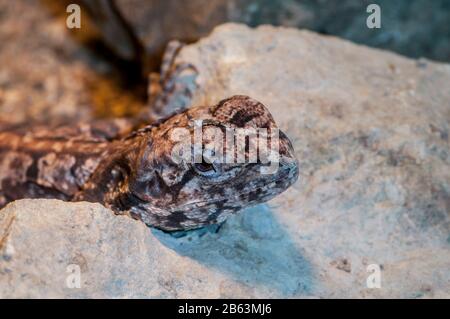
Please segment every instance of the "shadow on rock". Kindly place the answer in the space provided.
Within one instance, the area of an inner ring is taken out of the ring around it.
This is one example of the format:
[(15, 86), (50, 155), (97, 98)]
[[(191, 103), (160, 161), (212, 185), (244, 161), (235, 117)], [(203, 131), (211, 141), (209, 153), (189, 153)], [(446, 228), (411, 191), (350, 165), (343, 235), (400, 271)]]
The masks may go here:
[(230, 218), (221, 227), (213, 226), (191, 231), (172, 233), (168, 233), (158, 230), (152, 230), (153, 234), (166, 246), (180, 254), (196, 260), (203, 264), (217, 269), (228, 274), (237, 280), (253, 287), (262, 285), (269, 289), (276, 289), (282, 296), (305, 295), (311, 294), (312, 286), (312, 272), (310, 263), (303, 257), (300, 251), (275, 219), (269, 208), (265, 205), (258, 205)]

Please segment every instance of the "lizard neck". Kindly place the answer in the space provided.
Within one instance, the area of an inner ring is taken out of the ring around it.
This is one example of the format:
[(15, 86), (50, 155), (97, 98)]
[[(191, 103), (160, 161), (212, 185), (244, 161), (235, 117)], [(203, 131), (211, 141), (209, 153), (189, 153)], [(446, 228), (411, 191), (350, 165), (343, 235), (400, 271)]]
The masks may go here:
[(99, 202), (111, 208), (115, 211), (126, 211), (133, 203), (132, 195), (128, 190), (128, 181), (134, 170), (141, 151), (145, 148), (144, 143), (147, 143), (146, 138), (142, 136), (134, 136), (134, 137), (112, 143), (102, 158), (94, 173), (89, 180), (84, 186), (82, 190), (75, 195), (74, 200), (79, 201)]

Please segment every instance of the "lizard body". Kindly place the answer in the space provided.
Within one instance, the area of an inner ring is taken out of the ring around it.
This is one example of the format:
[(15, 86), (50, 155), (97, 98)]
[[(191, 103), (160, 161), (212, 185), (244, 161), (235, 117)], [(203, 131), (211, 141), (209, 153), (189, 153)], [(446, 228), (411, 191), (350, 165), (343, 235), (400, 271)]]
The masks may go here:
[(19, 198), (56, 198), (66, 200), (100, 202), (119, 214), (127, 213), (151, 226), (170, 231), (196, 228), (225, 220), (230, 215), (247, 206), (269, 200), (289, 187), (298, 178), (298, 165), (289, 139), (281, 133), (277, 150), (280, 156), (280, 166), (275, 174), (260, 174), (261, 163), (195, 163), (188, 161), (174, 162), (173, 151), (177, 142), (170, 138), (175, 128), (185, 128), (189, 133), (188, 139), (194, 139), (192, 123), (197, 120), (218, 123), (225, 128), (255, 128), (276, 129), (276, 125), (269, 111), (260, 103), (246, 96), (234, 96), (211, 106), (197, 106), (178, 113), (152, 125), (139, 129), (136, 121), (122, 119), (97, 121), (72, 127), (18, 129), (0, 132), (0, 206)]

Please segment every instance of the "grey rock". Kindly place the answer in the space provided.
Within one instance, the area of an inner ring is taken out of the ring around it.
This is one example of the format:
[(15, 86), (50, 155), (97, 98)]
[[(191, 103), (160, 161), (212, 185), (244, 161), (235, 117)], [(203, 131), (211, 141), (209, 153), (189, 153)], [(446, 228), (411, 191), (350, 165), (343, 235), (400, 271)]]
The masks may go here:
[[(450, 93), (446, 88), (450, 78), (450, 66), (423, 60), (411, 60), (395, 54), (365, 47), (332, 37), (321, 36), (311, 32), (265, 26), (254, 29), (241, 25), (229, 24), (218, 27), (209, 37), (183, 49), (177, 61), (193, 63), (200, 72), (193, 104), (214, 103), (233, 94), (247, 94), (267, 105), (280, 127), (292, 140), (301, 165), (301, 178), (292, 188), (268, 203), (251, 208), (231, 218), (222, 226), (171, 235), (146, 226), (125, 216), (116, 216), (100, 205), (43, 200), (24, 200), (12, 203), (0, 212), (0, 297), (212, 297), (353, 297), (362, 298), (385, 297), (426, 298), (450, 297), (450, 149), (449, 145)], [(79, 265), (81, 273), (81, 288), (67, 289), (67, 265)], [(377, 265), (381, 271), (381, 289), (369, 289), (366, 284), (372, 265)]]
[[(153, 298), (169, 298), (276, 297), (282, 295), (301, 295), (311, 293), (310, 265), (278, 225), (271, 212), (266, 207), (260, 207), (234, 218), (217, 232), (205, 230), (192, 231), (178, 238), (158, 230), (152, 230), (140, 222), (125, 216), (115, 216), (112, 212), (97, 204), (81, 203), (66, 203), (55, 200), (21, 200), (11, 204), (0, 212), (0, 298)], [(81, 285), (76, 288), (74, 278), (78, 271)]]

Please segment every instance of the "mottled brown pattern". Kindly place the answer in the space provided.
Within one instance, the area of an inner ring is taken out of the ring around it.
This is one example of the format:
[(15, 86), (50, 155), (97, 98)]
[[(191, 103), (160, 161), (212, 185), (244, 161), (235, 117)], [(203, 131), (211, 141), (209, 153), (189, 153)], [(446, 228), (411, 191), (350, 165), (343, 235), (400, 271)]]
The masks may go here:
[(116, 138), (126, 131), (125, 126), (132, 127), (131, 123), (126, 124), (124, 120), (113, 120), (108, 123), (108, 129), (103, 131), (98, 129), (105, 126), (105, 121), (98, 121), (89, 125), (83, 124), (70, 127), (65, 126), (53, 128), (39, 127), (30, 128), (20, 127), (13, 130), (0, 132), (0, 206), (10, 201), (21, 198), (54, 197), (64, 199), (70, 199), (88, 179), (96, 167), (103, 153), (110, 144), (109, 140), (114, 138), (112, 132), (116, 132)]
[[(128, 213), (150, 225), (166, 230), (190, 229), (213, 223), (222, 222), (226, 217), (247, 206), (266, 201), (288, 188), (298, 178), (298, 165), (290, 142), (284, 134), (280, 134), (280, 167), (276, 173), (267, 175), (260, 172), (261, 163), (214, 163), (213, 174), (206, 174), (190, 161), (177, 163), (173, 160), (172, 151), (176, 143), (170, 137), (175, 128), (188, 128), (193, 141), (193, 122), (200, 119), (207, 123), (218, 123), (225, 128), (261, 128), (275, 129), (276, 125), (270, 113), (262, 104), (246, 96), (234, 96), (213, 106), (200, 106), (192, 108), (149, 126), (136, 130), (129, 130), (138, 126), (131, 121), (119, 120), (97, 122), (71, 127), (61, 127), (53, 129), (38, 128), (4, 132), (0, 133), (0, 200), (2, 205), (14, 199), (44, 197), (99, 202), (109, 207), (117, 213)], [(128, 129), (129, 135), (123, 135)]]

